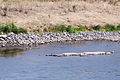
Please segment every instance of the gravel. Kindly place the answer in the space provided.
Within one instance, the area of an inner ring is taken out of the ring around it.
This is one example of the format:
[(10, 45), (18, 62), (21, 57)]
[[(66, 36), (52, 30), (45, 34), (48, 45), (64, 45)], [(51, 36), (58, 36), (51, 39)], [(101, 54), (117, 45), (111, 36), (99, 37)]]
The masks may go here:
[(63, 32), (65, 33), (53, 33), (37, 34), (22, 34), (24, 33), (18, 34), (6, 34), (0, 35), (0, 47), (14, 47), (27, 46), (38, 45), (46, 43), (56, 42), (65, 41), (78, 41), (82, 40), (87, 41), (85, 40), (90, 41), (98, 40), (113, 41), (120, 41), (120, 32), (82, 32), (74, 34), (73, 33), (71, 34), (67, 33)]

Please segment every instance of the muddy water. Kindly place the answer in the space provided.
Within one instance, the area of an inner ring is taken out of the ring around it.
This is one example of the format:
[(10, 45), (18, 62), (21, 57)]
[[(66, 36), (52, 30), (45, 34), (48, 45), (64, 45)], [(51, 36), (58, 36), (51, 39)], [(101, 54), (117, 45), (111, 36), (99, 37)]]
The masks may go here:
[[(35, 47), (30, 49), (21, 49), (17, 48), (11, 49), (1, 49), (0, 52), (0, 80), (120, 80), (120, 44), (119, 42), (115, 42), (95, 41), (81, 41), (79, 42), (73, 42), (59, 43), (55, 43), (40, 45), (39, 47)], [(69, 57), (53, 57), (41, 56), (39, 55), (52, 54), (60, 54), (66, 52), (86, 52), (88, 51), (115, 51), (115, 53), (111, 55), (103, 55), (89, 56), (81, 57), (77, 56)]]

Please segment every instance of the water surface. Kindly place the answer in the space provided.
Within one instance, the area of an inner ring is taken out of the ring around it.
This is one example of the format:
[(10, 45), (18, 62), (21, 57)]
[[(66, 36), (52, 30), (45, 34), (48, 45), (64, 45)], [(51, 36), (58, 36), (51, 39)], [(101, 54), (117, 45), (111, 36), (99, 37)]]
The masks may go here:
[[(5, 49), (1, 51), (0, 52), (0, 80), (120, 80), (120, 46), (119, 42), (115, 42), (95, 41), (80, 41), (78, 42), (72, 42), (60, 43), (56, 43), (40, 45), (39, 47), (35, 47), (31, 49), (24, 50), (20, 49), (13, 49), (11, 50)], [(56, 57), (44, 56), (40, 56), (38, 55), (53, 54), (59, 54), (67, 52), (86, 52), (89, 51), (115, 51), (115, 53), (111, 55), (103, 55), (89, 56), (81, 57), (77, 56), (65, 57)]]

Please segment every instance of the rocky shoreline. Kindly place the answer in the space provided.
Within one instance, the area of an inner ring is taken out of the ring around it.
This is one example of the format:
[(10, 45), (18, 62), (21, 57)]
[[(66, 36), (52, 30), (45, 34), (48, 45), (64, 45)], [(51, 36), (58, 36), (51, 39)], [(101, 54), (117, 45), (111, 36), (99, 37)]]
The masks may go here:
[(85, 40), (89, 41), (98, 40), (113, 41), (120, 41), (120, 32), (86, 32), (74, 33), (76, 34), (72, 33), (72, 34), (67, 33), (63, 32), (65, 33), (52, 33), (36, 34), (22, 34), (24, 33), (18, 34), (10, 34), (12, 33), (8, 34), (0, 35), (0, 47), (16, 47), (27, 46), (38, 45), (46, 43), (56, 42), (65, 41), (80, 41), (80, 40), (84, 41), (82, 40), (87, 41)]

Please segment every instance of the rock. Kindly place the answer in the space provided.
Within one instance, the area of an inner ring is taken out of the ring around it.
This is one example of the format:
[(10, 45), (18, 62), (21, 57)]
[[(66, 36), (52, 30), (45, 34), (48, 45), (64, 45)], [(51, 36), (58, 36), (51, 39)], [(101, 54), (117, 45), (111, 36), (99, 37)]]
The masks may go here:
[(2, 38), (0, 38), (0, 41), (4, 41), (4, 39)]
[(53, 56), (57, 57), (70, 56), (83, 56), (96, 55), (108, 55), (114, 53), (112, 52), (84, 52), (80, 53), (69, 53), (57, 54), (48, 54), (44, 56)]
[(8, 36), (4, 34), (2, 35), (0, 35), (0, 38), (6, 38)]
[(1, 47), (5, 47), (5, 44), (2, 44)]
[(7, 16), (6, 11), (2, 10), (0, 10), (0, 15), (3, 16)]
[[(65, 42), (63, 41), (69, 41), (74, 40), (72, 41), (85, 40), (101, 40), (116, 41), (120, 41), (120, 37), (119, 32), (81, 32), (76, 34), (62, 33), (54, 33), (38, 34), (26, 34), (20, 33), (22, 34), (16, 34), (10, 33), (6, 35), (7, 34), (4, 34), (0, 35), (0, 41), (3, 42), (4, 42), (4, 41), (8, 43), (8, 45), (12, 46), (22, 45), (26, 45), (37, 44), (35, 45), (39, 44), (43, 44), (45, 43), (57, 41), (57, 42), (61, 41)], [(2, 45), (1, 43), (0, 46)], [(11, 44), (12, 42), (12, 45)]]

